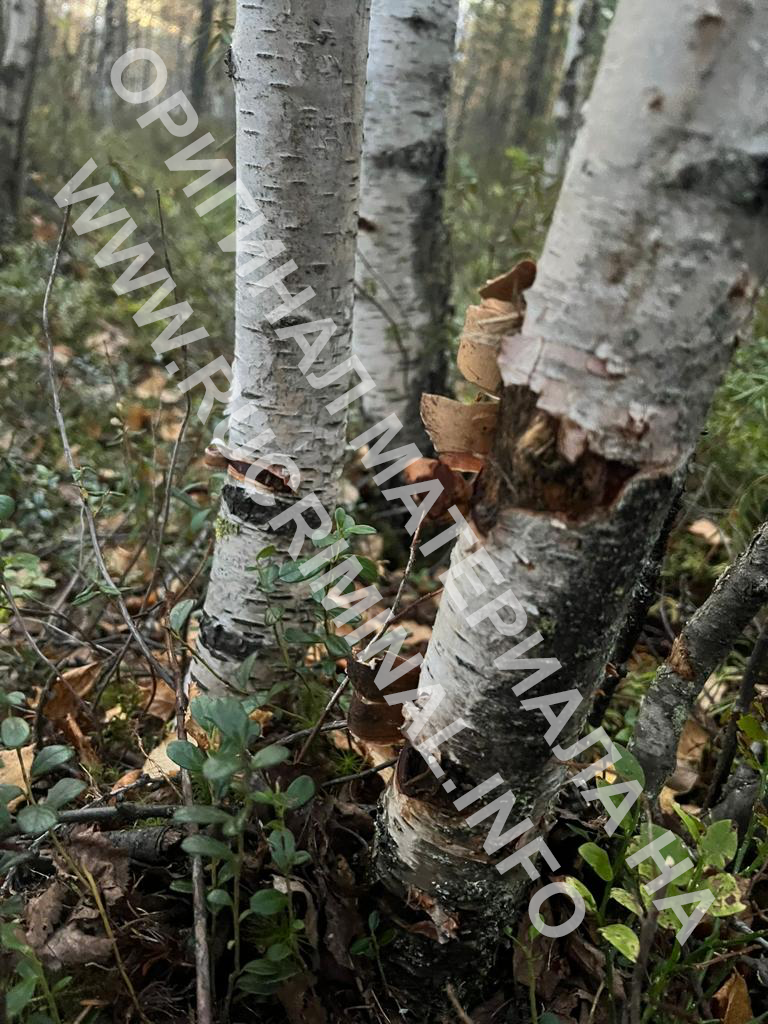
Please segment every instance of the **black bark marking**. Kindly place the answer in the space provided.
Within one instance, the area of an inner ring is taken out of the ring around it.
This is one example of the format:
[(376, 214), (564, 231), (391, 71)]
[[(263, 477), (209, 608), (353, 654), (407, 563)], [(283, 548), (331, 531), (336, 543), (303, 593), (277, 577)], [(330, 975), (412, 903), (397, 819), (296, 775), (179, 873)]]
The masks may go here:
[(248, 639), (241, 634), (232, 632), (203, 612), (200, 622), (200, 638), (204, 649), (222, 660), (230, 660), (238, 663), (244, 661), (246, 657), (263, 646), (261, 641)]

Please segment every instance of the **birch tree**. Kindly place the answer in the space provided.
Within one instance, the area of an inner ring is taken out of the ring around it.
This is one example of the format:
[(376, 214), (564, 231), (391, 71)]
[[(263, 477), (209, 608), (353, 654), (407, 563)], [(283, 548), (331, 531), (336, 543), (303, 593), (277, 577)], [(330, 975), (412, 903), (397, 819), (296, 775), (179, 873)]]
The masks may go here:
[(590, 41), (599, 22), (601, 5), (598, 0), (573, 0), (563, 61), (562, 79), (553, 108), (553, 137), (546, 163), (546, 172), (552, 178), (560, 178), (577, 131), (582, 106), (586, 98), (587, 56)]
[(119, 15), (118, 0), (105, 0), (103, 19), (103, 29), (98, 56), (95, 87), (92, 97), (92, 112), (111, 108), (113, 96), (110, 79), (110, 71), (115, 58), (119, 27)]
[(41, 0), (11, 0), (5, 5), (3, 22), (4, 42), (0, 72), (0, 241), (6, 241), (13, 229), (24, 193), (26, 133), (45, 9)]
[(207, 62), (214, 12), (214, 0), (201, 0), (197, 37), (195, 41), (195, 53), (190, 82), (190, 98), (196, 110), (200, 112), (204, 109), (207, 77)]
[[(483, 799), (514, 793), (514, 810), (501, 831), (527, 819), (527, 838), (543, 833), (566, 769), (550, 745), (566, 749), (576, 741), (631, 601), (632, 587), (658, 533), (733, 347), (735, 335), (751, 316), (756, 287), (768, 268), (765, 238), (768, 133), (768, 7), (738, 0), (714, 6), (706, 0), (623, 0), (613, 23), (582, 131), (577, 139), (520, 333), (503, 339), (499, 363), (505, 385), (495, 446), (473, 505), (474, 532), (461, 533), (452, 556), (450, 577), (421, 672), (420, 693), (434, 697), (427, 733), (432, 736), (461, 718), (467, 727), (439, 741), (440, 766), (454, 784), (451, 801), (498, 773), (503, 781)], [(521, 865), (502, 874), (494, 865), (515, 848), (482, 847), (491, 819), (474, 827), (452, 806), (438, 781), (414, 795), (413, 775), (424, 772), (424, 761), (405, 758), (388, 793), (378, 852), (379, 871), (389, 887), (443, 923), (444, 963), (470, 962), (474, 971), (492, 958), (503, 923), (513, 917), (529, 880)], [(478, 594), (467, 566), (487, 589)]]
[[(228, 442), (230, 452), (247, 452), (230, 465), (266, 458), (267, 467), (253, 485), (231, 474), (223, 490), (212, 571), (200, 630), (199, 657), (192, 675), (213, 690), (230, 680), (246, 657), (267, 648), (255, 671), (266, 673), (274, 647), (273, 626), (267, 620), (267, 598), (257, 585), (257, 574), (249, 570), (261, 549), (274, 544), (277, 556), (287, 557), (297, 523), (289, 521), (273, 531), (268, 522), (310, 493), (331, 513), (337, 501), (346, 437), (346, 405), (339, 400), (357, 381), (347, 372), (317, 387), (317, 383), (350, 358), (355, 238), (362, 131), (368, 10), (366, 0), (309, 0), (289, 8), (273, 0), (239, 0), (230, 66), (236, 93), (238, 190), (235, 317), (235, 358)], [(305, 377), (300, 367), (302, 352), (294, 338), (278, 336), (280, 330), (300, 322), (332, 319), (337, 328)], [(289, 622), (302, 602), (290, 591), (279, 598)], [(285, 454), (293, 459), (301, 474), (298, 483), (285, 468)], [(320, 513), (306, 512), (310, 523), (323, 524)], [(292, 298), (282, 303), (279, 287), (287, 288)]]
[(353, 332), (355, 349), (378, 386), (362, 399), (364, 412), (374, 422), (394, 411), (401, 420), (407, 439), (421, 441), (424, 437), (419, 417), (419, 398), (422, 391), (443, 391), (445, 376), (446, 319), (449, 311), (450, 273), (443, 203), (446, 156), (446, 120), (457, 13), (457, 0), (373, 0), (371, 12), (371, 48), (368, 65), (356, 281), (357, 287)]
[(523, 147), (529, 144), (533, 127), (543, 111), (549, 78), (547, 71), (547, 65), (556, 10), (556, 0), (540, 0), (539, 14), (528, 65), (523, 93), (518, 113), (515, 134), (516, 145)]

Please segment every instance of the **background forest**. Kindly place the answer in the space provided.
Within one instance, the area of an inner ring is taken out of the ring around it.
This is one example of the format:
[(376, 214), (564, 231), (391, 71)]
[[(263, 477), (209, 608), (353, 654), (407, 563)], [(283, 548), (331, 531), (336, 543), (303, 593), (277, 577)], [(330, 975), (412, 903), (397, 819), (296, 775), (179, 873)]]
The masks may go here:
[[(564, 941), (545, 938), (523, 917), (504, 926), (491, 982), (477, 990), (453, 964), (424, 1009), (399, 979), (401, 933), (423, 938), (436, 918), (417, 905), (402, 914), (367, 871), (377, 802), (394, 763), (392, 721), (364, 721), (354, 736), (345, 728), (351, 698), (327, 707), (350, 650), (325, 618), (308, 632), (272, 624), (290, 684), (277, 677), (251, 700), (185, 714), (171, 683), (185, 675), (195, 648), (214, 547), (230, 527), (218, 508), (228, 472), (211, 452), (212, 423), (200, 424), (133, 317), (147, 296), (114, 293), (115, 268), (93, 261), (114, 229), (65, 236), (57, 275), (50, 274), (63, 217), (53, 198), (90, 157), (157, 253), (211, 337), (195, 344), (196, 366), (230, 350), (235, 329), (235, 260), (216, 245), (235, 225), (231, 203), (195, 217), (183, 188), (200, 175), (165, 167), (182, 145), (157, 123), (138, 131), (135, 111), (117, 98), (108, 81), (113, 63), (129, 46), (153, 48), (169, 67), (169, 93), (185, 90), (220, 156), (235, 162), (235, 109), (230, 56), (235, 14), (233, 0), (20, 0), (35, 8), (23, 88), (14, 100), (4, 79), (0, 99), (20, 104), (18, 118), (0, 126), (0, 310), (0, 717), (0, 978), (8, 1019), (28, 1022), (201, 1021), (201, 947), (211, 959), (213, 1021), (529, 1021), (541, 1024), (604, 1024), (690, 1021), (750, 1024), (768, 1020), (767, 742), (768, 644), (763, 611), (754, 616), (700, 692), (682, 730), (675, 770), (660, 793), (661, 820), (694, 855), (696, 878), (714, 878), (718, 905), (684, 951), (637, 890), (641, 874), (625, 865), (633, 833), (609, 842), (568, 797), (560, 805), (554, 836), (563, 875), (574, 879), (589, 909), (585, 922)], [(616, 7), (594, 0), (462, 0), (448, 105), (443, 244), (451, 284), (441, 326), (424, 354), (431, 390), (472, 403), (477, 389), (458, 372), (456, 358), (465, 317), (484, 283), (541, 254), (575, 133)], [(661, 569), (633, 646), (609, 672), (591, 719), (624, 747), (630, 744), (641, 700), (683, 628), (764, 520), (768, 499), (768, 309), (762, 301), (718, 391), (669, 526)], [(384, 502), (363, 459), (349, 450), (334, 528), (349, 542), (410, 634), (403, 654), (427, 651), (449, 553), (412, 559), (405, 512)], [(42, 315), (46, 304), (60, 404), (78, 474), (70, 473), (49, 388)], [(258, 733), (269, 741), (251, 765), (266, 788), (257, 796), (235, 773)], [(358, 264), (357, 292), (375, 304), (386, 299)], [(252, 552), (269, 605), (269, 553)], [(120, 612), (120, 600), (155, 662), (144, 657)], [(236, 766), (205, 770), (201, 758), (223, 752)], [(192, 896), (207, 888), (208, 937)], [(100, 548), (92, 546), (82, 493), (95, 516)], [(367, 422), (353, 406), (349, 436), (359, 435)], [(183, 802), (212, 805), (201, 815), (177, 810)], [(6, 67), (12, 42), (7, 15), (2, 25)], [(238, 681), (247, 683), (255, 662), (243, 658)], [(197, 745), (193, 753), (179, 749), (187, 734)], [(98, 550), (115, 586), (106, 585)]]

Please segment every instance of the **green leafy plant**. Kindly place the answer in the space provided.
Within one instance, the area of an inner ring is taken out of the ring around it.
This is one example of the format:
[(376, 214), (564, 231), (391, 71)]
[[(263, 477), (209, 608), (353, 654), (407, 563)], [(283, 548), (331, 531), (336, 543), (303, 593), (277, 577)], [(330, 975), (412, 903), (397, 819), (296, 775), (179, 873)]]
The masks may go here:
[[(670, 864), (678, 865), (688, 858), (691, 866), (664, 887), (665, 898), (709, 888), (716, 897), (705, 913), (710, 925), (704, 938), (693, 938), (686, 954), (674, 937), (681, 923), (671, 909), (658, 911), (656, 925), (664, 939), (649, 951), (648, 971), (651, 979), (644, 1005), (643, 1022), (659, 1020), (660, 1005), (671, 980), (695, 970), (720, 950), (742, 944), (749, 936), (724, 940), (720, 933), (721, 921), (745, 911), (740, 880), (759, 869), (766, 851), (754, 848), (753, 834), (760, 826), (758, 813), (751, 832), (740, 843), (733, 823), (727, 819), (705, 824), (674, 801), (671, 806), (680, 819), (683, 836), (675, 835), (662, 851)], [(569, 877), (564, 880), (582, 896), (588, 917), (605, 944), (607, 997), (613, 1003), (612, 977), (617, 956), (627, 969), (639, 959), (641, 925), (653, 911), (652, 905), (659, 892), (650, 893), (644, 885), (659, 876), (659, 867), (650, 859), (631, 867), (627, 864), (633, 855), (669, 830), (642, 818), (636, 805), (624, 819), (615, 837), (603, 845), (590, 840), (579, 845), (579, 855), (602, 886), (587, 884), (584, 878)], [(640, 767), (626, 750), (613, 768), (623, 778), (644, 783)], [(753, 851), (753, 859), (743, 868), (748, 849)], [(764, 789), (766, 765), (761, 766)], [(598, 788), (608, 783), (597, 779)]]
[[(190, 702), (190, 714), (210, 740), (205, 750), (186, 740), (169, 743), (168, 756), (193, 776), (199, 792), (206, 793), (210, 801), (177, 809), (175, 817), (179, 822), (201, 826), (207, 831), (187, 836), (182, 845), (187, 854), (203, 857), (209, 862), (210, 884), (207, 893), (208, 906), (215, 915), (227, 911), (231, 920), (233, 961), (228, 998), (237, 990), (267, 996), (283, 981), (304, 968), (298, 939), (305, 925), (294, 915), (291, 880), (296, 869), (309, 860), (308, 852), (297, 849), (294, 835), (286, 824), (286, 814), (307, 804), (315, 794), (314, 782), (307, 776), (298, 776), (286, 787), (268, 785), (264, 773), (284, 763), (290, 755), (287, 748), (276, 743), (254, 748), (261, 736), (261, 727), (248, 716), (258, 705), (258, 699), (199, 696)], [(255, 827), (264, 830), (272, 864), (284, 881), (285, 892), (262, 890), (252, 894), (248, 905), (244, 906), (243, 877), (246, 832)], [(265, 955), (242, 964), (242, 924), (250, 917), (268, 920), (269, 927), (260, 939)], [(257, 804), (271, 807), (275, 817), (264, 825), (255, 816)], [(176, 890), (187, 891), (189, 882), (173, 883)]]
[[(13, 955), (15, 980), (5, 993), (5, 1014), (9, 1021), (17, 1020), (24, 1014), (29, 1024), (63, 1024), (55, 997), (66, 990), (72, 981), (70, 976), (61, 977), (53, 984), (49, 983), (43, 966), (31, 947), (22, 938), (22, 930), (16, 920), (0, 921), (0, 948)], [(41, 1005), (45, 1006), (47, 1013), (36, 1009)], [(10, 908), (6, 905), (6, 914)]]
[[(77, 798), (85, 788), (85, 783), (78, 779), (64, 778), (54, 783), (42, 798), (36, 799), (32, 790), (32, 783), (69, 761), (75, 755), (71, 747), (55, 744), (42, 747), (35, 755), (28, 772), (21, 750), (30, 740), (30, 728), (26, 720), (10, 712), (0, 723), (0, 748), (16, 752), (24, 785), (0, 784), (0, 835), (7, 835), (16, 831), (30, 835), (42, 835), (57, 824), (59, 811)], [(18, 692), (0, 694), (0, 708), (4, 706), (9, 710), (24, 706), (24, 695)], [(0, 858), (0, 870), (5, 870), (20, 856), (9, 853)], [(21, 797), (26, 802), (22, 808), (14, 812), (10, 807), (16, 805)]]
[[(0, 579), (8, 589), (15, 601), (36, 596), (41, 591), (55, 587), (55, 581), (46, 576), (39, 558), (30, 552), (16, 549), (10, 550), (11, 541), (17, 541), (21, 534), (16, 528), (8, 526), (0, 526)], [(16, 509), (15, 501), (8, 495), (0, 494), (0, 523), (7, 521), (12, 517)], [(9, 617), (8, 605), (4, 590), (0, 590), (0, 616)]]

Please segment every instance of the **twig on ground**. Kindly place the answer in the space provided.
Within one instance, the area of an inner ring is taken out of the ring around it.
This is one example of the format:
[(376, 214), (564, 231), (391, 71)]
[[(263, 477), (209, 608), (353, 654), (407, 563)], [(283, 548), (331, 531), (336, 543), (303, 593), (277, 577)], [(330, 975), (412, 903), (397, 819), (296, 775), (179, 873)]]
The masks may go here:
[[(652, 904), (642, 921), (639, 938), (639, 951), (633, 970), (631, 981), (629, 1013), (629, 1024), (641, 1024), (642, 999), (647, 983), (647, 968), (653, 942), (658, 926), (658, 909)], [(659, 898), (664, 895), (665, 886), (660, 892)]]
[[(195, 943), (196, 997), (197, 1024), (213, 1024), (210, 954), (207, 932), (207, 915), (204, 868), (201, 856), (194, 854), (191, 858), (193, 894), (193, 927)], [(182, 741), (186, 740), (185, 718), (188, 702), (187, 685), (184, 679), (180, 678), (176, 691), (176, 732), (178, 740)], [(191, 780), (187, 769), (181, 769), (181, 783), (185, 806), (189, 807), (195, 803)], [(173, 655), (170, 633), (166, 630), (166, 641), (170, 655)], [(191, 823), (188, 827), (188, 834), (196, 834), (199, 830), (197, 825)]]
[[(279, 738), (276, 742), (283, 746), (286, 746), (311, 734), (315, 726), (313, 726)], [(347, 724), (346, 720), (341, 719), (324, 723), (321, 729), (322, 732), (346, 729)]]
[(360, 660), (365, 660), (368, 651), (374, 646), (394, 620), (400, 601), (414, 564), (424, 518), (422, 517), (418, 524), (411, 540), (408, 560), (400, 583), (394, 599), (384, 622), (359, 657)]
[[(124, 802), (115, 806), (93, 806), (61, 811), (58, 812), (58, 825), (86, 824), (113, 825), (121, 826), (150, 818), (171, 818), (179, 805), (152, 805)], [(19, 833), (11, 832), (12, 836)]]
[(69, 220), (70, 207), (66, 206), (65, 212), (43, 300), (42, 323), (46, 348), (48, 376), (53, 400), (54, 411), (68, 469), (77, 487), (79, 502), (85, 518), (97, 566), (108, 591), (114, 598), (124, 622), (151, 667), (170, 685), (174, 685), (173, 679), (165, 669), (153, 656), (144, 638), (135, 625), (122, 596), (114, 582), (102, 555), (95, 519), (82, 478), (82, 474), (75, 462), (62, 410), (55, 368), (54, 355), (48, 312), (50, 298), (58, 269)]
[(77, 866), (77, 872), (84, 880), (91, 893), (108, 939), (112, 947), (117, 967), (135, 1010), (142, 1024), (151, 1024), (142, 1009), (120, 953), (119, 946), (97, 884), (92, 874), (84, 864)]
[(390, 626), (409, 616), (412, 611), (423, 603), (431, 598), (435, 598), (441, 595), (445, 588), (441, 586), (422, 595), (389, 619), (387, 625)]
[(338, 784), (364, 778), (378, 773), (386, 769), (395, 765), (398, 761), (398, 757), (394, 757), (366, 770), (360, 772), (339, 777), (332, 779), (322, 784), (322, 788), (324, 788)]
[(768, 661), (768, 621), (760, 631), (744, 671), (737, 699), (733, 706), (710, 786), (702, 808), (706, 810), (715, 805), (720, 797), (724, 783), (730, 775), (737, 749), (738, 718), (748, 713), (755, 695), (756, 686)]
[(445, 989), (448, 998), (462, 1024), (474, 1024), (473, 1020), (465, 1011), (462, 1007), (454, 988), (451, 983), (447, 983)]

